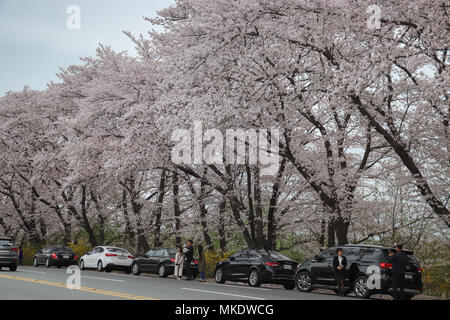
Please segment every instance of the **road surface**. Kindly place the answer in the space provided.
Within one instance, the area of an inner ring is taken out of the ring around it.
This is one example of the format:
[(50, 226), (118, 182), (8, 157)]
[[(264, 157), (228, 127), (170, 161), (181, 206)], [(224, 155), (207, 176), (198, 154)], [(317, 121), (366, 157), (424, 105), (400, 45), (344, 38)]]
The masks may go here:
[(4, 267), (0, 272), (0, 300), (12, 299), (27, 300), (99, 300), (108, 299), (159, 300), (279, 300), (323, 300), (356, 299), (349, 297), (340, 297), (330, 294), (301, 293), (297, 290), (286, 290), (280, 286), (279, 288), (265, 287), (253, 288), (248, 286), (233, 283), (227, 284), (218, 284), (211, 282), (202, 283), (196, 280), (192, 281), (179, 280), (171, 278), (160, 278), (156, 276), (137, 276), (114, 272), (110, 273), (87, 270), (81, 272), (81, 289), (70, 289), (66, 288), (66, 280), (70, 275), (66, 273), (66, 269), (19, 266), (16, 272), (11, 272)]

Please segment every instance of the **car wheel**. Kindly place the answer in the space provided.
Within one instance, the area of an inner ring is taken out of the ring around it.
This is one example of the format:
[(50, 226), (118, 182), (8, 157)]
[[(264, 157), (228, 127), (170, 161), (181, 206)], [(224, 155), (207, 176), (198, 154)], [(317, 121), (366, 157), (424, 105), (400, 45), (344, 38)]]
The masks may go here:
[(367, 286), (367, 277), (365, 276), (361, 276), (357, 277), (354, 283), (354, 291), (355, 295), (359, 298), (367, 299), (370, 295), (370, 291)]
[(12, 264), (14, 265), (10, 265), (9, 268), (10, 271), (16, 271), (17, 269), (17, 264)]
[(103, 272), (104, 269), (103, 268), (102, 262), (103, 261), (99, 260), (97, 265), (97, 269), (99, 272)]
[(313, 290), (312, 281), (310, 274), (307, 272), (300, 272), (296, 278), (295, 283), (297, 287), (300, 292), (310, 292)]
[(33, 265), (34, 267), (38, 267), (37, 259), (35, 257), (33, 260)]
[(139, 265), (136, 263), (135, 262), (132, 266), (132, 273), (137, 276), (140, 275)]
[(52, 267), (51, 266), (51, 263), (48, 257), (45, 262), (45, 266), (48, 268)]
[(295, 281), (288, 281), (290, 282), (285, 282), (283, 285), (286, 290), (293, 290), (295, 287)]
[(254, 270), (251, 270), (248, 278), (248, 284), (252, 287), (258, 287), (261, 285), (261, 281), (259, 273), (256, 269), (252, 269)]
[(162, 278), (166, 278), (168, 276), (166, 272), (166, 269), (164, 265), (160, 265), (158, 271), (158, 275)]
[(84, 260), (81, 260), (80, 263), (80, 268), (81, 270), (85, 270)]
[(223, 276), (223, 270), (222, 268), (218, 268), (215, 273), (215, 279), (216, 283), (220, 283), (221, 284), (225, 283), (225, 280)]

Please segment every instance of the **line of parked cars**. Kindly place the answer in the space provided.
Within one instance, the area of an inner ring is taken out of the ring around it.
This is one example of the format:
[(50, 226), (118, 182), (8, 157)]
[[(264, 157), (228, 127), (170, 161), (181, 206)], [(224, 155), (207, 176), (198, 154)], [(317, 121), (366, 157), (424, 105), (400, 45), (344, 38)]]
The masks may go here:
[[(333, 264), (333, 259), (336, 253), (336, 248), (330, 248), (317, 255), (312, 259), (301, 264), (278, 252), (265, 250), (243, 250), (216, 264), (214, 271), (215, 282), (222, 284), (227, 281), (246, 282), (253, 287), (257, 287), (264, 283), (282, 284), (287, 291), (296, 288), (301, 292), (310, 292), (317, 288), (326, 288), (337, 292)], [(176, 249), (170, 248), (159, 248), (150, 250), (136, 258), (127, 250), (112, 246), (97, 246), (78, 259), (77, 255), (69, 248), (60, 246), (49, 246), (36, 253), (33, 258), (33, 266), (45, 265), (47, 267), (55, 266), (59, 267), (79, 264), (81, 270), (90, 268), (108, 272), (115, 270), (121, 270), (128, 274), (154, 273), (163, 278), (174, 273)], [(392, 294), (391, 265), (388, 261), (388, 251), (392, 249), (387, 247), (366, 245), (349, 245), (342, 246), (344, 255), (347, 259), (348, 272), (344, 282), (347, 294), (353, 291), (356, 296), (362, 298), (368, 298), (374, 293)], [(408, 299), (423, 292), (422, 270), (418, 261), (412, 251), (404, 250), (408, 258), (405, 276), (405, 292)], [(15, 271), (17, 267), (17, 248), (9, 238), (0, 238), (0, 268), (6, 266)], [(377, 266), (380, 271), (380, 286), (376, 289), (369, 289), (367, 282), (372, 273), (373, 266)], [(191, 263), (191, 279), (195, 279), (198, 274), (197, 260)]]

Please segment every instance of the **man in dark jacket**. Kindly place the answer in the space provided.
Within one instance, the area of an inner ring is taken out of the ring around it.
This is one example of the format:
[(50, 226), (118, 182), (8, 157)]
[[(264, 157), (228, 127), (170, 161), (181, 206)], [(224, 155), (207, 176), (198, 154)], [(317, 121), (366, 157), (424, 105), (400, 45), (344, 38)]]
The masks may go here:
[[(394, 253), (391, 252), (389, 258), (389, 262), (392, 263), (392, 282), (393, 294), (394, 300), (404, 300), (405, 298), (404, 286), (405, 276), (405, 269), (407, 261), (407, 256), (403, 249), (403, 245), (399, 244), (396, 247), (396, 252)], [(400, 290), (400, 295), (399, 293)]]
[(184, 268), (186, 268), (186, 270), (187, 280), (191, 280), (192, 276), (192, 272), (190, 266), (191, 263), (193, 259), (194, 253), (193, 245), (193, 241), (188, 239), (186, 248), (187, 250), (185, 254), (185, 263)]

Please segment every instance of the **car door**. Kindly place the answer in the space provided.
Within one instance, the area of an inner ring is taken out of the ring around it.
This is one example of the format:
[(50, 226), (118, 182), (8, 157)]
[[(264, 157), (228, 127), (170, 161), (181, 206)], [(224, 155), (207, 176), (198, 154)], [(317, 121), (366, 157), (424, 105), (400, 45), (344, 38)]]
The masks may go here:
[(89, 268), (96, 268), (97, 266), (97, 262), (95, 259), (98, 252), (99, 247), (95, 247), (95, 248), (91, 250), (89, 256), (88, 254), (87, 258), (85, 262), (85, 266)]
[(230, 257), (231, 258), (225, 268), (225, 274), (224, 272), (226, 278), (232, 280), (236, 280), (245, 277), (245, 266), (242, 265), (245, 258), (243, 255), (243, 252), (239, 252)]
[(333, 252), (335, 252), (335, 248), (331, 248), (315, 256), (318, 258), (312, 263), (311, 272), (312, 276), (316, 284), (326, 285), (330, 285), (331, 280), (334, 279), (334, 270), (332, 265), (333, 259)]
[(150, 261), (150, 266), (151, 272), (158, 272), (158, 269), (160, 261), (163, 258), (165, 250), (163, 249), (158, 249), (160, 250), (156, 250), (154, 255), (149, 259)]
[(151, 268), (150, 267), (150, 260), (152, 256), (153, 258), (155, 251), (153, 250), (148, 250), (139, 260), (139, 267), (142, 272), (150, 272)]

